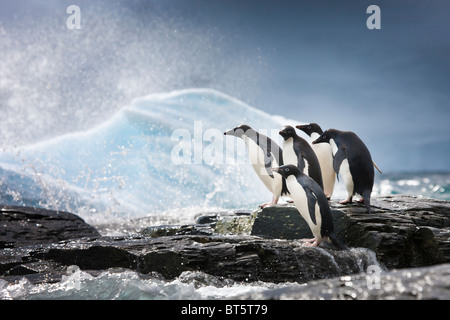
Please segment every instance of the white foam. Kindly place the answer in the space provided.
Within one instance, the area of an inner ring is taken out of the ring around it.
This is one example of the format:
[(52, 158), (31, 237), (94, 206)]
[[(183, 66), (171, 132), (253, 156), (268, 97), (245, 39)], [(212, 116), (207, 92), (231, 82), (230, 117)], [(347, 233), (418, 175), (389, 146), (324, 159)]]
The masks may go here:
[[(278, 130), (283, 124), (278, 121), (283, 121), (223, 93), (210, 89), (187, 89), (167, 93), (153, 94), (135, 99), (103, 123), (88, 130), (66, 134), (28, 146), (8, 150), (0, 155), (1, 166), (19, 174), (31, 177), (39, 187), (35, 193), (36, 202), (53, 209), (70, 211), (80, 214), (85, 220), (92, 221), (110, 217), (139, 217), (154, 213), (183, 208), (209, 207), (224, 208), (241, 208), (270, 200), (271, 196), (251, 169), (245, 149), (239, 147), (242, 141), (233, 137), (223, 136), (223, 132), (246, 122), (257, 130), (265, 130), (274, 140), (279, 141)], [(191, 146), (190, 163), (174, 164), (172, 150), (177, 145), (179, 137), (171, 135), (178, 129), (185, 130), (192, 140), (185, 141)], [(212, 140), (206, 140), (206, 131), (213, 135), (220, 148), (212, 149)], [(214, 157), (205, 161), (206, 151), (211, 152)], [(196, 154), (197, 149), (204, 153)]]

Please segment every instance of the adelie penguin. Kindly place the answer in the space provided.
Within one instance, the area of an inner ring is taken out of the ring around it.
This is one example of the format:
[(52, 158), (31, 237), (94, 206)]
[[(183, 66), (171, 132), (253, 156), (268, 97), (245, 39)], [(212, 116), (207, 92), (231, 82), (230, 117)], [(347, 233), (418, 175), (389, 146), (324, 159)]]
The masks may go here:
[(325, 143), (330, 143), (334, 157), (333, 162), (333, 166), (336, 173), (342, 176), (348, 195), (347, 199), (340, 202), (342, 204), (346, 204), (351, 203), (354, 195), (358, 194), (362, 196), (362, 201), (370, 214), (370, 199), (374, 182), (374, 165), (369, 150), (359, 137), (355, 133), (348, 131), (341, 131), (334, 129), (329, 129), (322, 133), (312, 144)]
[(294, 165), (290, 164), (271, 169), (278, 173), (286, 179), (287, 186), (290, 192), (290, 195), (293, 200), (296, 207), (300, 214), (307, 223), (314, 237), (313, 239), (303, 239), (306, 246), (317, 246), (321, 243), (322, 239), (329, 241), (338, 249), (347, 249), (347, 247), (339, 241), (334, 232), (334, 226), (328, 201), (322, 189), (314, 180), (303, 173)]
[[(329, 200), (333, 193), (336, 178), (336, 174), (333, 167), (333, 155), (331, 145), (324, 143), (322, 144), (313, 144), (312, 147), (318, 159), (320, 165), (322, 176), (325, 194)], [(316, 123), (310, 123), (303, 125), (297, 125), (296, 128), (306, 133), (313, 141), (317, 139), (323, 132), (320, 126)]]
[(323, 189), (323, 183), (321, 169), (318, 159), (314, 151), (307, 141), (297, 135), (294, 128), (291, 126), (286, 126), (278, 133), (284, 138), (283, 147), (283, 154), (284, 164), (292, 164), (296, 166), (304, 173), (316, 181), (319, 186)]
[(256, 131), (249, 126), (244, 124), (226, 132), (223, 134), (234, 136), (243, 139), (247, 147), (250, 161), (254, 170), (260, 179), (273, 195), (271, 202), (262, 204), (261, 207), (277, 204), (280, 197), (285, 195), (289, 195), (286, 185), (286, 180), (279, 175), (274, 175), (271, 169), (278, 166), (283, 165), (282, 149), (272, 140), (268, 137)]

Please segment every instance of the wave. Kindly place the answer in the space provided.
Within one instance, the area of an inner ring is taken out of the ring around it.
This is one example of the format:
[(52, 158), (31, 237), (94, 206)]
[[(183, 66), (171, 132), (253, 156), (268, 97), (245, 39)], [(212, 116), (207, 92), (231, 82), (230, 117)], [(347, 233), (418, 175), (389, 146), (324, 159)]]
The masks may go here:
[(76, 212), (86, 219), (91, 220), (97, 214), (117, 216), (138, 217), (159, 211), (186, 208), (241, 208), (254, 206), (270, 198), (270, 194), (258, 180), (246, 159), (246, 151), (242, 140), (224, 136), (223, 132), (245, 122), (258, 130), (265, 130), (268, 135), (278, 141), (278, 131), (281, 126), (292, 122), (281, 117), (270, 115), (223, 93), (210, 89), (187, 89), (168, 93), (154, 94), (135, 99), (102, 124), (89, 130), (71, 133), (31, 145), (6, 151), (0, 155), (0, 164), (4, 174), (1, 182), (3, 203), (40, 206), (53, 209)]
[[(271, 198), (271, 194), (258, 179), (249, 164), (244, 143), (239, 139), (224, 136), (223, 132), (243, 123), (248, 124), (281, 144), (278, 133), (280, 127), (287, 124), (296, 125), (297, 121), (268, 114), (228, 95), (211, 89), (186, 89), (167, 93), (153, 94), (135, 99), (101, 124), (88, 130), (70, 133), (24, 147), (9, 148), (0, 154), (0, 202), (4, 204), (34, 206), (77, 213), (88, 222), (98, 224), (125, 219), (159, 215), (165, 223), (191, 222), (199, 213), (232, 209), (252, 209)], [(374, 189), (374, 195), (405, 193), (449, 200), (449, 174), (377, 174)], [(343, 183), (336, 183), (333, 199), (344, 198), (346, 194)]]

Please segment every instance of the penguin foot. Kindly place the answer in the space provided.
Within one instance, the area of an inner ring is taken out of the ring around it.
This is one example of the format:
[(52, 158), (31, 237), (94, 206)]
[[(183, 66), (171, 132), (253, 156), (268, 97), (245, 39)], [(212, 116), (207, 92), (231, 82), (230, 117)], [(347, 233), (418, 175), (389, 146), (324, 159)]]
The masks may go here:
[(321, 241), (316, 240), (318, 239), (310, 239), (313, 241), (309, 242), (305, 242), (303, 245), (303, 246), (314, 247), (318, 246), (321, 242)]
[(345, 200), (339, 202), (339, 204), (348, 204), (352, 203), (352, 198), (349, 198)]
[(279, 199), (278, 197), (273, 197), (271, 202), (269, 202), (262, 204), (259, 206), (261, 209), (266, 207), (268, 206), (272, 206), (277, 204)]
[(314, 241), (317, 239), (313, 238), (309, 239), (305, 238), (299, 240), (302, 242), (309, 243), (315, 242)]
[(267, 202), (269, 203), (264, 203), (259, 206), (262, 210), (264, 208), (266, 207), (276, 205), (272, 202)]

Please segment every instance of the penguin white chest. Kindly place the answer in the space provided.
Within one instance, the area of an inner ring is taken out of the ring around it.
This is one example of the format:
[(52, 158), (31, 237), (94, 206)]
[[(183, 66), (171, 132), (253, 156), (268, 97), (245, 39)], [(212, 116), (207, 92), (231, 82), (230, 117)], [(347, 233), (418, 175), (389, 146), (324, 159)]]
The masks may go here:
[(290, 193), (292, 199), (297, 209), (302, 217), (307, 223), (313, 234), (316, 239), (321, 239), (321, 235), (320, 231), (321, 227), (321, 219), (320, 210), (318, 205), (316, 202), (314, 215), (315, 215), (316, 224), (312, 221), (311, 216), (309, 211), (308, 200), (304, 188), (298, 183), (297, 179), (293, 174), (286, 178), (286, 183)]
[[(322, 163), (332, 163), (333, 153), (331, 145), (327, 143), (321, 143), (317, 144), (313, 144), (312, 147), (322, 167)], [(312, 140), (314, 140), (318, 139), (319, 135), (317, 133), (313, 133), (311, 134)]]
[[(267, 170), (265, 161), (268, 159), (264, 153), (264, 151), (256, 142), (246, 136), (244, 139), (248, 150), (249, 159), (252, 166), (254, 170), (260, 179), (269, 190), (273, 193), (281, 193), (282, 184), (282, 180), (280, 175), (276, 175), (270, 176), (268, 170)], [(274, 158), (270, 167), (276, 167), (279, 165)]]
[(341, 164), (339, 171), (339, 172), (343, 178), (346, 189), (349, 196), (353, 195), (354, 191), (354, 184), (352, 175), (350, 169), (348, 159), (344, 159)]
[[(320, 143), (318, 144), (313, 144), (312, 147), (318, 159), (321, 169), (322, 177), (324, 186), (324, 190), (327, 197), (332, 197), (336, 177), (335, 172), (333, 166), (333, 153), (331, 145), (327, 143)], [(317, 133), (312, 133), (310, 137), (314, 140), (318, 139), (320, 135)]]
[(332, 152), (333, 156), (335, 156), (338, 151), (338, 149), (337, 145), (334, 140), (335, 139), (330, 139), (329, 142), (330, 146), (331, 144)]
[(244, 136), (243, 139), (247, 147), (249, 158), (250, 163), (251, 163), (255, 170), (260, 167), (264, 168), (264, 155), (263, 151), (260, 147), (256, 142), (249, 138)]
[(297, 166), (297, 157), (294, 150), (293, 145), (293, 138), (289, 138), (283, 142), (283, 161), (285, 165), (290, 164)]

